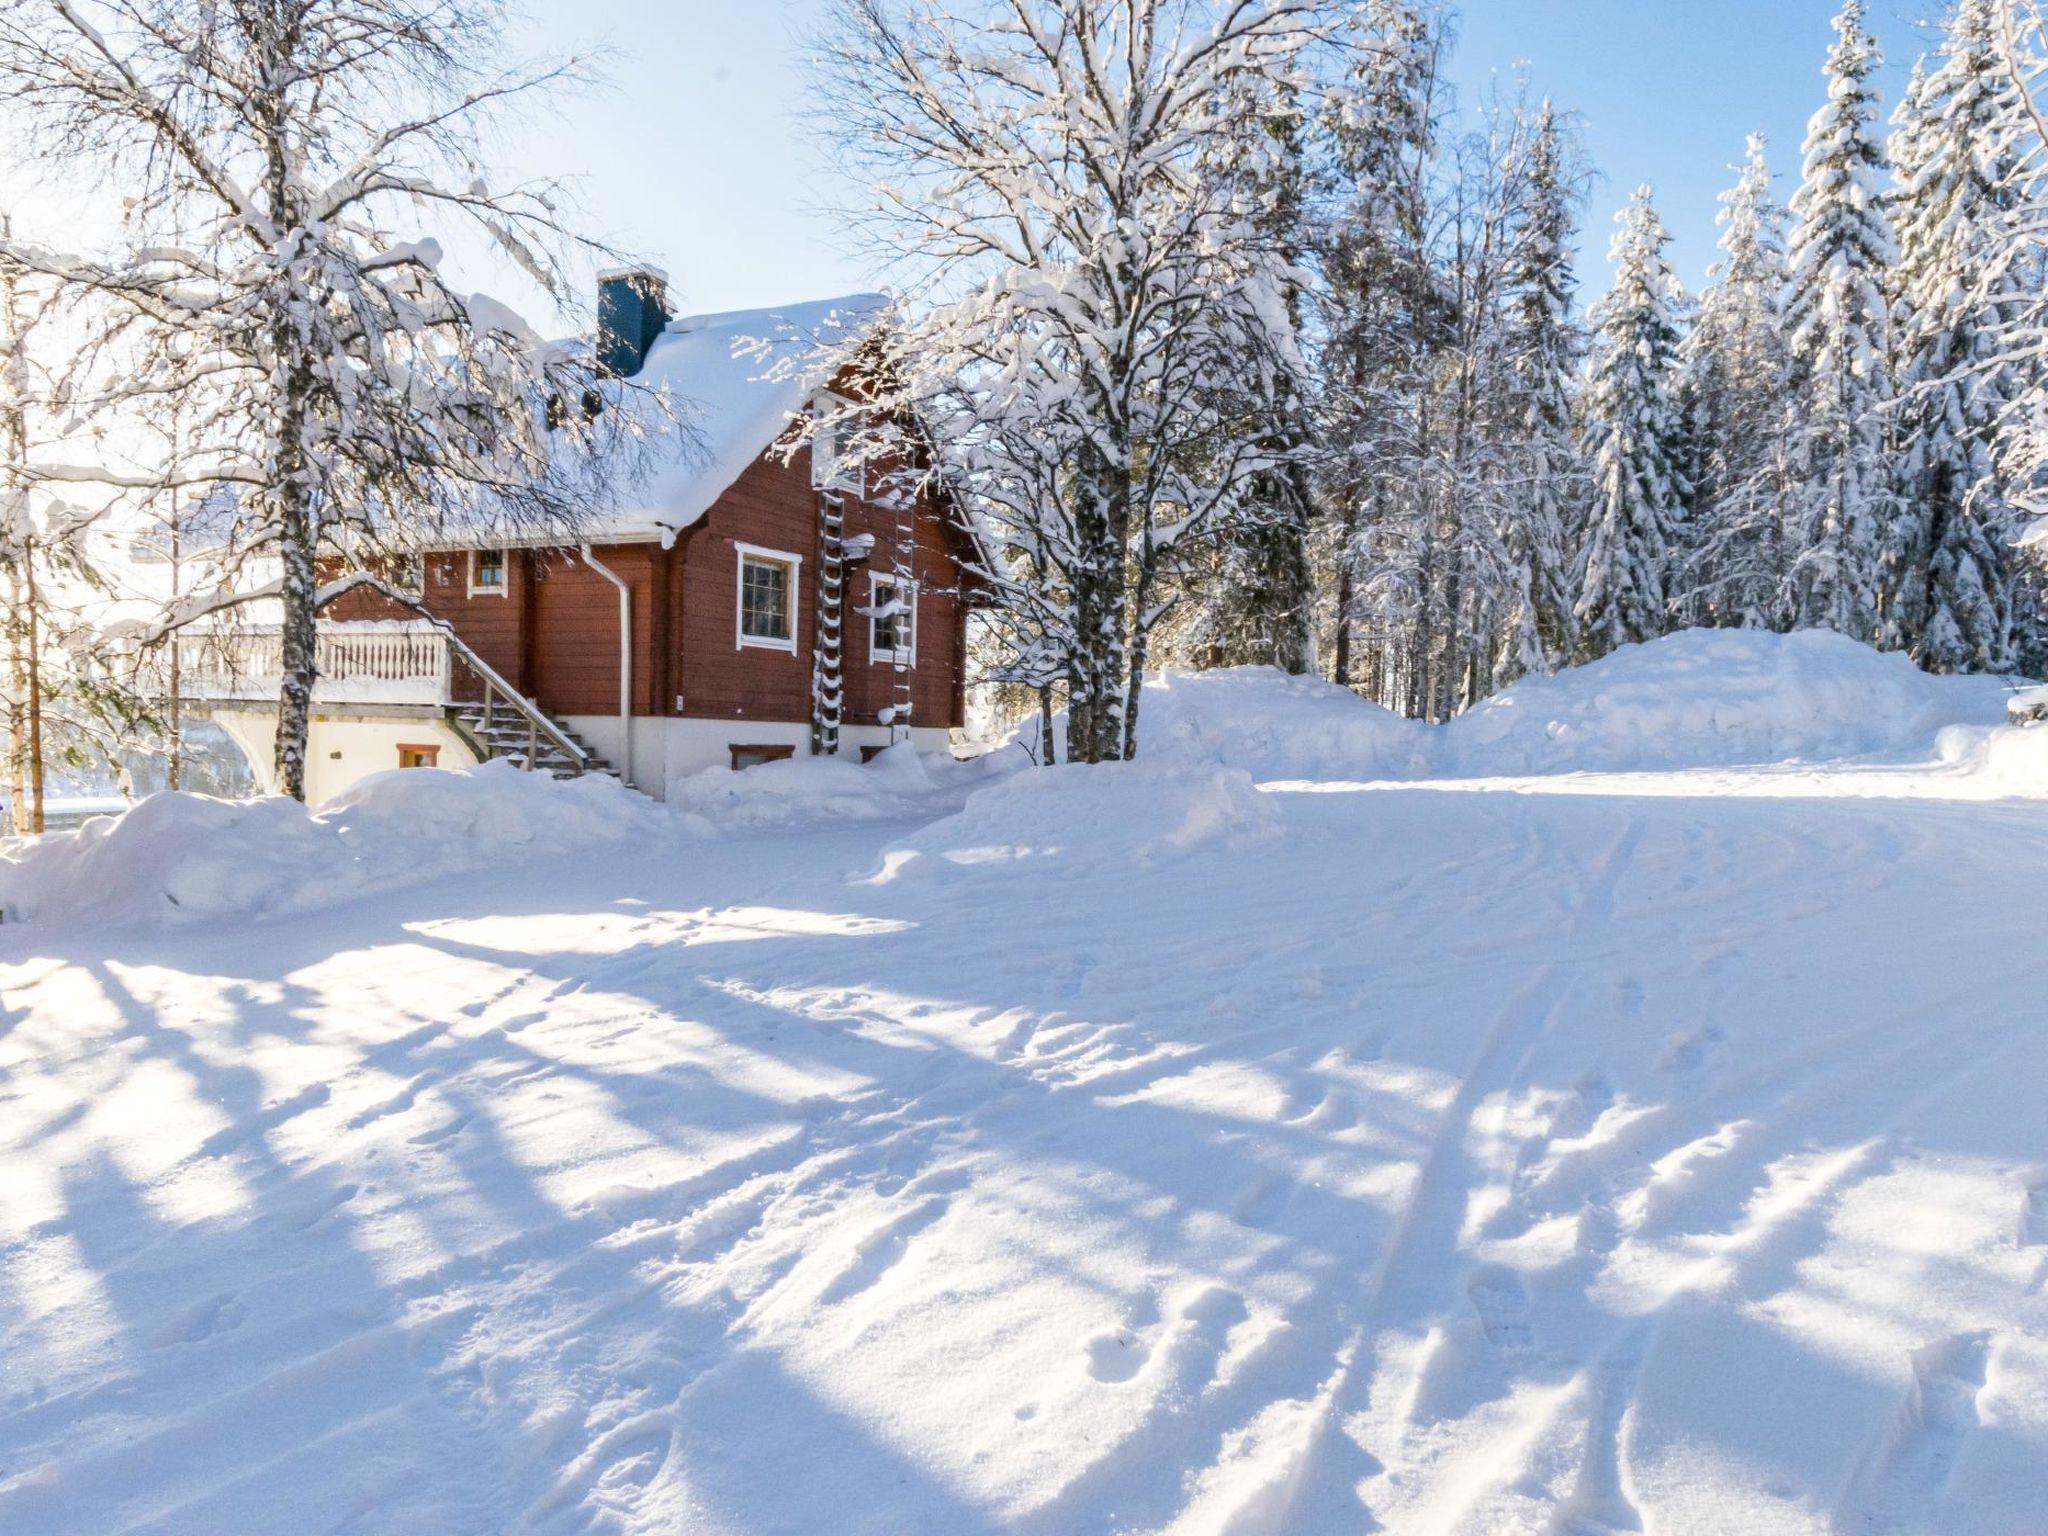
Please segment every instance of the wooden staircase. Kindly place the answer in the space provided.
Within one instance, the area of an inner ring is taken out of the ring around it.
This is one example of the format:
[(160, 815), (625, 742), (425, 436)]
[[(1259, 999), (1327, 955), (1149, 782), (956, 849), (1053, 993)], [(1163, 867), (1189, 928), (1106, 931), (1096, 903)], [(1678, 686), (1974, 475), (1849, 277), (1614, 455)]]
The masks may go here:
[(447, 706), (447, 720), (482, 761), (507, 760), (527, 771), (544, 772), (559, 780), (597, 773), (617, 779), (621, 775), (571, 729), (514, 688), (443, 621), (430, 615), (429, 620), (445, 638), (450, 658), (450, 679), (463, 672), (476, 684), (480, 699), (455, 701)]
[(516, 696), (509, 700), (501, 698), (449, 707), (448, 722), (483, 761), (507, 760), (524, 769), (548, 773), (559, 780), (595, 773), (617, 778), (617, 771), (570, 728), (525, 700)]

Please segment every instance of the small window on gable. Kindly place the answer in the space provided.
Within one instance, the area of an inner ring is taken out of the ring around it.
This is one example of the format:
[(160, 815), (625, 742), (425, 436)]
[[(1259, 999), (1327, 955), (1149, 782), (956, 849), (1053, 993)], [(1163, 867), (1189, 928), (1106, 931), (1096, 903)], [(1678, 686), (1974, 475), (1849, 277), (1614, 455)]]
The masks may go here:
[(870, 574), (870, 602), (868, 607), (870, 663), (915, 666), (916, 581), (891, 574), (875, 572)]
[(435, 744), (399, 744), (397, 748), (399, 768), (432, 768), (438, 765), (439, 746)]
[(850, 404), (840, 396), (821, 395), (813, 409), (814, 428), (810, 447), (813, 485), (818, 489), (844, 492), (859, 498), (865, 490), (862, 467), (854, 441), (853, 422), (844, 414)]
[(504, 595), (507, 588), (507, 566), (506, 551), (499, 549), (481, 549), (470, 552), (469, 595)]
[(796, 652), (796, 609), (799, 557), (744, 545), (739, 546), (737, 645)]

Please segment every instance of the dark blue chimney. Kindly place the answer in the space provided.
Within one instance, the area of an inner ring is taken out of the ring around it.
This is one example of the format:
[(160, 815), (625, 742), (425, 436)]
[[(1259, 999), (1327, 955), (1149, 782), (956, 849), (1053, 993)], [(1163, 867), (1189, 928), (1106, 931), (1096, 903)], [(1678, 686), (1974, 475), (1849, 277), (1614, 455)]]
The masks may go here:
[(628, 379), (640, 371), (653, 344), (672, 319), (667, 306), (665, 273), (654, 267), (639, 267), (599, 273), (597, 363), (601, 374)]

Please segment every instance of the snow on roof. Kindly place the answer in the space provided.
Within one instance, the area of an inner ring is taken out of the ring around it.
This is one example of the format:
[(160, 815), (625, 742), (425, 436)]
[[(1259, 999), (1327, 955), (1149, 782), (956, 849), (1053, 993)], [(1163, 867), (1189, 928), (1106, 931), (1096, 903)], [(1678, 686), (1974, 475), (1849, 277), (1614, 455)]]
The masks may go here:
[(679, 423), (666, 430), (674, 445), (658, 447), (653, 473), (627, 497), (630, 507), (605, 519), (605, 532), (612, 537), (659, 535), (666, 539), (699, 521), (744, 472), (781, 438), (806, 403), (831, 377), (850, 350), (874, 331), (889, 309), (889, 299), (877, 294), (862, 294), (779, 307), (687, 317), (672, 321), (654, 344), (633, 385), (668, 391)]

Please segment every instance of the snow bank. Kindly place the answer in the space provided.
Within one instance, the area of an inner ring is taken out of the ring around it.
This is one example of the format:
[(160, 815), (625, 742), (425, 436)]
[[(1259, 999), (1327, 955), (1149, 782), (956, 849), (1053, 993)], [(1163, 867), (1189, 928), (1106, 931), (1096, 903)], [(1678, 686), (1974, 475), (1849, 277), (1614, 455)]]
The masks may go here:
[[(1822, 630), (1785, 634), (1695, 629), (1622, 649), (1595, 663), (1515, 684), (1442, 728), (1404, 719), (1328, 682), (1255, 666), (1206, 672), (1163, 671), (1147, 681), (1140, 709), (1140, 761), (1239, 768), (1259, 779), (1366, 780), (1674, 770), (1695, 767), (1822, 761), (1915, 751), (1932, 758), (1944, 727), (2002, 723), (2011, 693), (2006, 681), (1990, 677), (1938, 678), (1921, 672), (1908, 660)], [(1018, 736), (1019, 747), (1036, 741), (1034, 722)]]
[(0, 911), (11, 921), (177, 924), (262, 917), (306, 910), (386, 889), (414, 885), (536, 854), (567, 852), (593, 844), (677, 835), (677, 820), (607, 777), (560, 781), (495, 762), (473, 770), (394, 770), (371, 776), (314, 813), (284, 797), (234, 802), (186, 793), (153, 794), (118, 817), (94, 819), (72, 835), (0, 845)]
[(2025, 725), (1988, 728), (1952, 727), (1941, 735), (1939, 755), (1944, 762), (1995, 791), (2031, 796), (2048, 795), (2048, 723), (2037, 722)]
[(1461, 776), (1669, 770), (1697, 767), (1828, 760), (1919, 751), (1932, 755), (1941, 728), (1956, 724), (1994, 725), (2003, 719), (2010, 688), (1996, 677), (1937, 678), (1921, 672), (1903, 655), (1885, 654), (1825, 630), (1782, 635), (1748, 631), (1692, 630), (1616, 651), (1602, 660), (1549, 677), (1525, 679), (1450, 723), (1443, 731), (1443, 772)]
[(887, 851), (881, 878), (930, 873), (949, 867), (1008, 866), (1056, 861), (1071, 870), (1104, 866), (1146, 868), (1205, 847), (1243, 847), (1278, 834), (1281, 815), (1244, 770), (1141, 761), (1030, 770), (1014, 773), (972, 794), (962, 811), (924, 829)]
[(850, 758), (798, 757), (760, 765), (740, 773), (717, 767), (677, 779), (668, 786), (667, 802), (709, 829), (784, 828), (822, 821), (871, 821), (912, 818), (933, 813), (934, 801), (951, 793), (950, 806), (971, 782), (1009, 770), (1009, 760), (997, 758), (977, 766), (923, 757), (907, 742), (882, 752), (865, 764)]
[(1406, 778), (1427, 772), (1434, 746), (1429, 728), (1360, 699), (1348, 690), (1317, 678), (1292, 677), (1270, 667), (1253, 666), (1205, 672), (1166, 671), (1149, 680), (1141, 699), (1139, 725), (1142, 758), (1184, 764), (1214, 764), (1243, 769), (1259, 779)]

